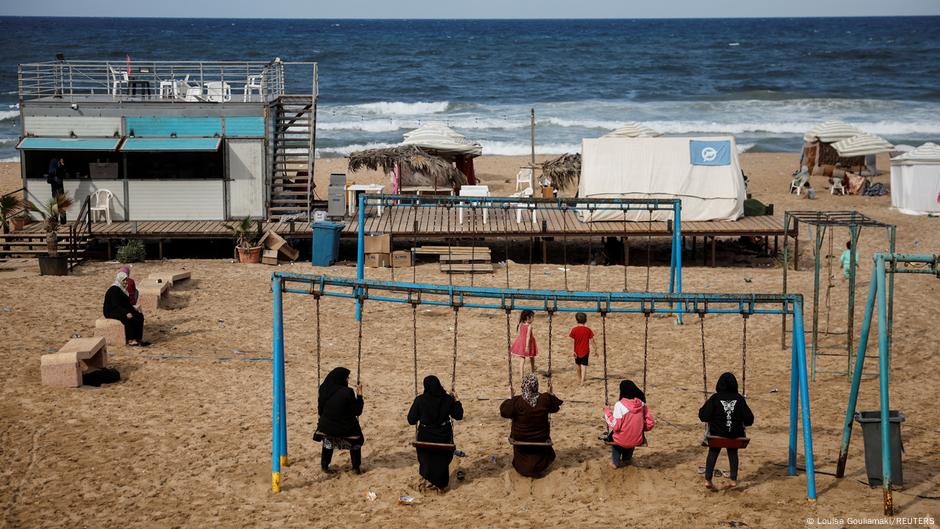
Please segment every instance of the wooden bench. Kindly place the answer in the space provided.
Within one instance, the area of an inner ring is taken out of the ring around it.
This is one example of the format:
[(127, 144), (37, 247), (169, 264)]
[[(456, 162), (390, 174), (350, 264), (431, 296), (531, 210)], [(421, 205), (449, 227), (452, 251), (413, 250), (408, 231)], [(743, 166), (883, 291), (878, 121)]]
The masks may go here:
[(113, 319), (100, 318), (95, 321), (95, 328), (94, 337), (105, 337), (106, 344), (113, 346), (124, 346), (126, 342), (125, 328), (121, 321)]
[(147, 279), (138, 284), (137, 287), (139, 293), (138, 304), (142, 311), (161, 309), (161, 303), (172, 284), (162, 279)]
[(107, 356), (106, 341), (104, 337), (93, 337), (91, 338), (75, 338), (66, 343), (57, 353), (45, 354), (41, 356), (41, 384), (64, 387), (78, 387), (82, 385), (82, 373), (107, 366)]
[(149, 280), (162, 280), (162, 282), (167, 283), (172, 286), (180, 282), (191, 278), (191, 271), (170, 271), (168, 272), (157, 272), (151, 273), (148, 277)]

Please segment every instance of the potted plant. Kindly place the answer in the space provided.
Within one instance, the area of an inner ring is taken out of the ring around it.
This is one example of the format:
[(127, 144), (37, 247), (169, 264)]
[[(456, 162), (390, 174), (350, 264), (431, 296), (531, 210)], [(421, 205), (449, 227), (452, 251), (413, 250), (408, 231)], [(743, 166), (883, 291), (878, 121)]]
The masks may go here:
[(28, 207), (39, 214), (42, 218), (46, 232), (47, 256), (39, 255), (40, 275), (68, 275), (68, 256), (58, 254), (58, 235), (57, 231), (60, 225), (60, 218), (73, 204), (73, 200), (65, 194), (50, 198), (41, 208), (29, 203)]
[(22, 200), (12, 194), (0, 196), (0, 224), (2, 224), (2, 233), (5, 234), (9, 233), (8, 221), (12, 221), (14, 217), (14, 212), (22, 206)]
[(10, 226), (10, 231), (15, 232), (22, 230), (27, 224), (31, 223), (33, 219), (29, 216), (29, 212), (27, 210), (23, 210), (18, 213), (13, 215), (9, 222)]
[(256, 264), (261, 263), (262, 248), (258, 243), (262, 234), (262, 226), (260, 221), (254, 221), (255, 227), (252, 226), (253, 222), (250, 217), (246, 217), (233, 224), (226, 224), (225, 227), (233, 232), (236, 240), (236, 247), (239, 263)]

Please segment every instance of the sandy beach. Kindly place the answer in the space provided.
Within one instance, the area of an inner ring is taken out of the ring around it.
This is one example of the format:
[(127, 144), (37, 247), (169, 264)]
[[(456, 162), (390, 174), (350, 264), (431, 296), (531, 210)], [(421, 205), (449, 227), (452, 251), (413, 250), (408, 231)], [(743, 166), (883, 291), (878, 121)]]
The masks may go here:
[[(39, 356), (56, 350), (72, 336), (90, 336), (118, 263), (88, 262), (66, 277), (40, 277), (33, 259), (0, 263), (0, 358), (7, 376), (0, 392), (0, 526), (7, 527), (497, 527), (713, 527), (798, 528), (836, 518), (881, 517), (882, 492), (867, 486), (860, 430), (856, 425), (845, 479), (833, 478), (849, 385), (845, 376), (820, 374), (810, 387), (819, 500), (807, 502), (805, 476), (786, 476), (790, 353), (780, 348), (780, 317), (753, 317), (748, 322), (747, 394), (757, 422), (747, 431), (753, 442), (741, 455), (740, 485), (735, 490), (705, 491), (697, 471), (706, 458), (696, 413), (703, 400), (699, 325), (676, 325), (670, 317), (651, 319), (647, 400), (659, 423), (627, 469), (610, 469), (608, 448), (596, 439), (603, 431), (604, 386), (599, 359), (592, 358), (589, 384), (578, 388), (567, 334), (574, 318), (556, 317), (553, 339), (554, 390), (566, 403), (551, 424), (558, 457), (549, 475), (536, 481), (521, 477), (510, 467), (509, 423), (498, 416), (498, 405), (508, 394), (503, 314), (461, 310), (456, 386), (467, 416), (456, 428), (457, 445), (467, 454), (450, 467), (467, 473), (446, 495), (419, 491), (416, 460), (405, 416), (414, 395), (409, 307), (367, 302), (363, 327), (364, 475), (351, 474), (347, 452), (333, 459), (342, 472), (330, 477), (319, 471), (320, 445), (310, 440), (316, 421), (316, 370), (313, 299), (285, 297), (287, 411), (290, 464), (282, 473), (283, 492), (270, 493), (271, 393), (271, 266), (234, 264), (227, 260), (184, 259), (138, 263), (132, 273), (140, 279), (155, 271), (190, 270), (193, 279), (172, 289), (167, 308), (145, 316), (149, 348), (109, 347), (112, 363), (122, 373), (123, 382), (99, 388), (59, 389), (39, 384)], [(893, 497), (900, 516), (940, 516), (940, 415), (936, 411), (940, 344), (934, 329), (940, 309), (940, 281), (927, 275), (897, 278), (891, 396), (892, 408), (904, 411), (904, 488)], [(816, 177), (817, 199), (811, 201), (786, 193), (799, 154), (741, 154), (754, 198), (774, 204), (778, 217), (787, 209), (853, 209), (897, 226), (898, 252), (940, 253), (940, 219), (902, 215), (890, 208), (890, 197), (830, 196)], [(772, 258), (751, 267), (734, 266), (727, 251), (716, 269), (689, 262), (683, 271), (686, 292), (780, 292), (783, 271)], [(450, 309), (418, 309), (419, 377), (435, 373), (449, 385), (453, 322)], [(354, 311), (350, 301), (323, 300), (321, 375), (340, 365), (356, 370)], [(610, 316), (608, 325), (610, 399), (622, 378), (641, 379), (643, 319), (639, 316)], [(724, 370), (741, 373), (742, 318), (732, 315), (705, 318), (708, 388)], [(512, 193), (515, 173), (528, 157), (483, 157), (476, 162), (477, 176), (497, 194)], [(861, 318), (873, 252), (886, 250), (885, 233), (868, 228), (861, 233), (857, 323)], [(621, 290), (624, 268), (612, 266), (591, 269), (593, 289)], [(846, 286), (838, 277), (832, 292), (831, 330), (844, 331)], [(353, 276), (355, 266), (339, 265), (324, 270), (299, 261), (276, 270)], [(532, 273), (545, 288), (562, 288), (560, 266), (535, 264)], [(346, 172), (344, 159), (317, 160), (315, 181), (324, 191), (330, 172)], [(806, 266), (789, 275), (790, 290), (812, 296), (813, 271)], [(18, 163), (0, 165), (0, 193), (20, 187)], [(547, 370), (547, 324), (539, 315), (533, 327), (542, 352), (536, 361), (540, 372)], [(877, 410), (877, 378), (863, 381), (858, 409)], [(447, 283), (435, 262), (417, 268), (417, 281)], [(474, 278), (477, 285), (504, 286), (504, 263), (497, 263), (496, 274)], [(651, 271), (654, 288), (665, 286), (669, 269), (660, 265)], [(845, 358), (822, 358), (820, 370), (844, 370)], [(524, 286), (525, 266), (510, 264), (511, 282)], [(358, 173), (351, 182), (384, 182), (380, 173)], [(571, 266), (569, 281), (584, 281), (588, 266)], [(389, 269), (368, 269), (368, 278), (388, 279)], [(811, 264), (810, 244), (801, 244), (803, 265)], [(845, 335), (831, 334), (823, 342), (836, 348)], [(416, 505), (398, 505), (403, 494), (417, 497)], [(638, 266), (627, 271), (638, 282), (646, 271)], [(836, 233), (837, 248), (845, 239), (844, 231)], [(600, 331), (596, 315), (587, 324)], [(717, 468), (729, 468), (723, 454)], [(874, 180), (888, 183), (886, 172)]]

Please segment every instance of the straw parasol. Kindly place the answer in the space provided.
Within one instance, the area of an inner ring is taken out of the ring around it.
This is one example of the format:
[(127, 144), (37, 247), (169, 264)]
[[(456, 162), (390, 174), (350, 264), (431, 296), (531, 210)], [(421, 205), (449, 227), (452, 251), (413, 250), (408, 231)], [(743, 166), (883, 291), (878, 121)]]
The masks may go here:
[(890, 151), (894, 146), (882, 138), (872, 134), (863, 133), (836, 142), (832, 145), (841, 157), (865, 156)]
[(417, 173), (427, 176), (435, 182), (446, 182), (455, 187), (466, 183), (465, 176), (444, 158), (430, 154), (422, 149), (412, 145), (408, 145), (389, 148), (369, 149), (351, 153), (348, 162), (348, 168), (351, 173), (362, 169), (381, 170), (386, 173), (394, 172), (396, 165), (413, 173)]
[(624, 124), (624, 125), (609, 133), (604, 135), (605, 138), (612, 137), (626, 137), (630, 138), (647, 137), (657, 137), (663, 134), (641, 123), (631, 121)]
[(578, 184), (581, 171), (581, 154), (565, 154), (557, 158), (543, 163), (542, 168), (543, 175), (549, 179), (555, 187), (562, 189)]

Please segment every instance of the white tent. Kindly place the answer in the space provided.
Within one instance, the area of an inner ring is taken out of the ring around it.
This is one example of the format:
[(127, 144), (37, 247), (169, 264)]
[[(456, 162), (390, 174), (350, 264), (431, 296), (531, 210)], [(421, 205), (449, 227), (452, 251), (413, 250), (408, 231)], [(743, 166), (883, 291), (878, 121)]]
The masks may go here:
[(940, 213), (940, 146), (933, 143), (926, 143), (913, 150), (899, 156), (891, 160), (891, 191), (892, 205), (904, 214), (918, 215), (933, 213)]
[[(600, 138), (583, 140), (581, 173), (578, 196), (588, 198), (680, 198), (682, 202), (682, 221), (735, 220), (742, 216), (746, 193), (734, 136), (715, 137)], [(698, 165), (693, 162), (693, 142), (725, 143), (728, 149), (726, 165)], [(623, 213), (611, 211), (596, 211), (593, 215), (583, 214), (582, 219), (586, 221), (623, 221)], [(642, 221), (651, 218), (646, 211), (627, 212), (626, 220)], [(671, 212), (653, 212), (652, 220), (666, 220), (672, 218)]]
[(662, 135), (661, 133), (643, 124), (636, 122), (627, 122), (622, 126), (615, 130), (603, 136), (604, 137), (628, 137), (632, 138), (641, 137), (657, 137)]
[(863, 133), (836, 142), (832, 145), (841, 157), (867, 156), (890, 151), (894, 146), (882, 138), (873, 134)]
[(805, 133), (803, 138), (805, 142), (809, 142), (820, 141), (826, 143), (830, 143), (849, 138), (863, 133), (863, 131), (852, 125), (838, 121), (827, 121), (811, 128)]
[(481, 156), (483, 147), (478, 143), (473, 142), (443, 124), (435, 123), (427, 123), (416, 129), (404, 134), (404, 139), (400, 145), (414, 145), (441, 155), (448, 156), (462, 155), (472, 157)]

